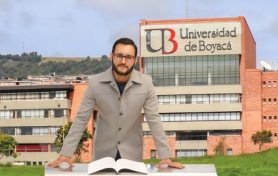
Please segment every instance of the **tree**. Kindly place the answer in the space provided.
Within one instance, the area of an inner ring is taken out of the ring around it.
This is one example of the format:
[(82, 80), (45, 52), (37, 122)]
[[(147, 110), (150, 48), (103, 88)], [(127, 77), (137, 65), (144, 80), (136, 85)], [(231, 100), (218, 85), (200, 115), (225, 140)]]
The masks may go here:
[(215, 145), (214, 150), (216, 154), (225, 155), (225, 153), (227, 146), (225, 143), (226, 137), (225, 136), (221, 136), (220, 140), (216, 146)]
[[(87, 148), (89, 147), (89, 145), (88, 143), (84, 143), (86, 142), (90, 139), (92, 139), (92, 136), (89, 131), (87, 127), (86, 127), (80, 140), (74, 153), (76, 158), (76, 161), (79, 162), (80, 162), (82, 152), (86, 153), (89, 152)], [(57, 153), (59, 153), (63, 145), (64, 140), (68, 133), (70, 129), (73, 122), (69, 121), (67, 124), (59, 128), (56, 132), (56, 136), (54, 144), (58, 147)]]
[(15, 149), (18, 144), (18, 142), (11, 136), (7, 134), (4, 134), (0, 133), (0, 158), (1, 160), (3, 156), (7, 156), (5, 157), (11, 156), (15, 158), (18, 157), (19, 154), (17, 153)]
[(255, 145), (257, 144), (259, 145), (259, 149), (261, 152), (261, 147), (262, 147), (264, 143), (270, 143), (272, 142), (271, 135), (272, 137), (272, 133), (271, 130), (264, 130), (260, 132), (258, 130), (257, 133), (251, 135), (253, 136), (251, 138)]

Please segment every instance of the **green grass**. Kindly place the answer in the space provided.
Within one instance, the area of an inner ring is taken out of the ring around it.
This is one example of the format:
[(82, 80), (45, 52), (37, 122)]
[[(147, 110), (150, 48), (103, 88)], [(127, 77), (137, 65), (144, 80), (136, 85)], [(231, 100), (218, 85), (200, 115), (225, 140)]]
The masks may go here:
[(0, 176), (44, 176), (44, 167), (42, 166), (0, 166)]
[[(252, 154), (248, 154), (236, 156), (210, 156), (194, 158), (175, 159), (175, 161), (185, 164), (215, 164), (218, 176), (274, 176), (278, 175), (278, 148), (276, 148), (271, 150), (263, 152)], [(0, 176), (30, 176), (28, 175), (35, 176), (44, 176), (44, 170), (43, 166), (0, 166)], [(144, 160), (144, 163), (157, 164), (159, 160), (153, 159), (148, 160)]]
[[(204, 157), (192, 158), (176, 159), (175, 161), (185, 164), (214, 164), (216, 168), (218, 176), (274, 176), (278, 175), (278, 148), (276, 148), (271, 150), (263, 152), (252, 154), (248, 154), (236, 156), (208, 156)], [(146, 160), (143, 162), (152, 164), (158, 162), (158, 160)]]

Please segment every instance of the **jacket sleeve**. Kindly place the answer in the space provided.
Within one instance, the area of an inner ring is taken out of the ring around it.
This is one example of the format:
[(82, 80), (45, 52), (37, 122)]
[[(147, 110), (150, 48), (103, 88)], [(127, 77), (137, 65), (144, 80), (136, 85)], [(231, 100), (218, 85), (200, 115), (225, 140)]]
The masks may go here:
[(149, 88), (147, 98), (145, 103), (143, 107), (144, 109), (146, 119), (148, 124), (151, 131), (152, 136), (154, 140), (155, 145), (160, 159), (172, 158), (172, 153), (164, 130), (162, 124), (160, 114), (159, 116), (158, 103), (157, 97), (152, 81), (151, 77), (149, 80)]
[(81, 102), (81, 104), (78, 111), (76, 117), (75, 115), (74, 121), (71, 127), (67, 136), (66, 137), (60, 153), (62, 155), (70, 157), (73, 155), (79, 142), (89, 120), (90, 120), (92, 113), (94, 109), (95, 103), (93, 84), (92, 77), (92, 79), (90, 79), (88, 87), (87, 87)]

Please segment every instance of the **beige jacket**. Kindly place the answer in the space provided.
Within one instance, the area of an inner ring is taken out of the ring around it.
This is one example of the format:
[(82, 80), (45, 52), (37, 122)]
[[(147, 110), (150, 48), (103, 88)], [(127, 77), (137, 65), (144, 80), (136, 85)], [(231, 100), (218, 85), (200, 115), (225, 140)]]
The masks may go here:
[(144, 109), (145, 115), (153, 137), (157, 150), (160, 159), (172, 158), (172, 154), (163, 128), (159, 114), (157, 96), (155, 92), (151, 77), (143, 74), (135, 70), (132, 71), (131, 76), (126, 85), (121, 98), (121, 96), (112, 73), (112, 66), (107, 71), (91, 77), (77, 114), (74, 120), (74, 122), (66, 138), (60, 154), (70, 157), (72, 156), (84, 130), (90, 118), (95, 105), (98, 107), (97, 125), (94, 136), (93, 149), (93, 161), (105, 157), (111, 157), (115, 158), (118, 148), (122, 158), (124, 158), (136, 161), (142, 161), (143, 155), (143, 134), (141, 116), (141, 110)]

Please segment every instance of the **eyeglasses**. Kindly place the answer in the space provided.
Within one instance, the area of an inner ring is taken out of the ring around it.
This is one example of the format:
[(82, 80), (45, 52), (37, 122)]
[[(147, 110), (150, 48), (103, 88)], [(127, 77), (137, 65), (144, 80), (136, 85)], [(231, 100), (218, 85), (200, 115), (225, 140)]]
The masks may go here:
[(124, 57), (126, 61), (129, 62), (133, 61), (135, 58), (135, 56), (129, 55), (124, 56), (123, 54), (118, 53), (114, 54), (113, 52), (114, 59), (118, 61), (122, 61), (122, 60)]

